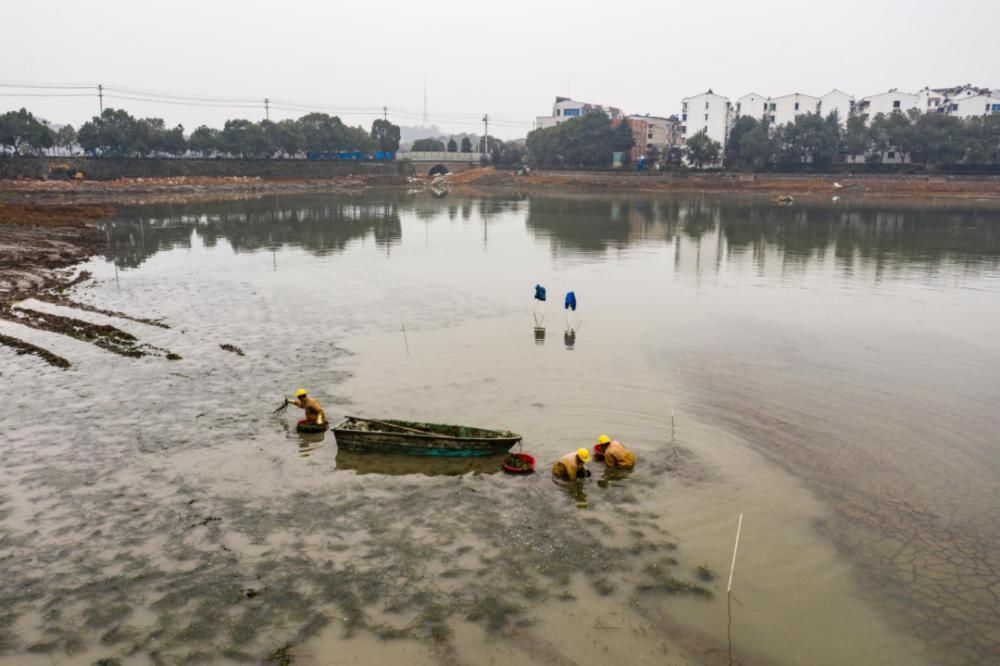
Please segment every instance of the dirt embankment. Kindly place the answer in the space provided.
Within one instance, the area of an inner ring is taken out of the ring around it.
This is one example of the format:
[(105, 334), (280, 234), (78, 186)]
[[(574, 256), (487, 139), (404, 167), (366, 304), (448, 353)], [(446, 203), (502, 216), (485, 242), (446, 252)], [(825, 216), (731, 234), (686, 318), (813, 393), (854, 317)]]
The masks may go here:
[(519, 176), (510, 171), (498, 171), (491, 166), (448, 176), (448, 182), (454, 187), (468, 191), (509, 188), (524, 190), (538, 189), (589, 192), (661, 192), (696, 193), (788, 195), (809, 198), (834, 196), (901, 197), (1000, 198), (1000, 178), (992, 177), (861, 175), (840, 174), (820, 175), (801, 175), (718, 173), (678, 175), (563, 171), (537, 171), (525, 176)]
[(92, 202), (106, 202), (118, 204), (166, 203), (253, 197), (271, 194), (291, 194), (305, 192), (351, 192), (376, 187), (391, 187), (406, 186), (408, 177), (396, 175), (370, 174), (318, 179), (292, 178), (230, 177), (194, 177), (126, 178), (102, 181), (82, 180), (0, 180), (0, 196), (35, 202), (51, 201), (61, 203)]

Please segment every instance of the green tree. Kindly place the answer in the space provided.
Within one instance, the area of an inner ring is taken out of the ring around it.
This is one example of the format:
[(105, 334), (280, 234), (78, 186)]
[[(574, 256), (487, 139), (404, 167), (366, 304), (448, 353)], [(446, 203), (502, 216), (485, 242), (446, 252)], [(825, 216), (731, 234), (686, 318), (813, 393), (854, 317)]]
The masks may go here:
[(184, 136), (184, 127), (180, 124), (171, 129), (163, 131), (159, 136), (157, 147), (158, 150), (171, 155), (178, 156), (183, 155), (188, 149), (186, 140)]
[(880, 161), (883, 154), (889, 151), (897, 151), (902, 159), (914, 149), (913, 139), (914, 135), (910, 116), (897, 111), (888, 114), (878, 113), (872, 120), (870, 125), (871, 141), (870, 147), (873, 151), (875, 160)]
[(218, 130), (202, 125), (195, 130), (191, 135), (188, 141), (188, 145), (191, 150), (199, 153), (203, 158), (221, 151), (221, 138)]
[(842, 148), (846, 154), (852, 157), (868, 155), (871, 150), (872, 138), (870, 130), (865, 121), (861, 116), (854, 115), (848, 118), (845, 131), (842, 137)]
[(447, 143), (447, 152), (454, 153), (458, 151), (458, 145), (454, 138), (455, 137), (451, 137)]
[(225, 151), (231, 155), (246, 158), (258, 158), (267, 157), (273, 154), (275, 149), (264, 130), (260, 125), (244, 119), (227, 120), (221, 133), (222, 145)]
[(756, 128), (760, 122), (755, 118), (748, 116), (739, 116), (733, 123), (729, 133), (724, 153), (724, 166), (728, 169), (737, 169), (749, 166), (746, 159), (741, 156), (741, 145), (743, 137), (752, 130)]
[(400, 127), (391, 123), (386, 120), (377, 119), (372, 123), (371, 133), (371, 137), (375, 144), (376, 150), (390, 152), (397, 152), (399, 148), (401, 134)]
[(696, 168), (700, 169), (707, 165), (713, 165), (719, 162), (722, 148), (720, 143), (710, 138), (707, 133), (707, 130), (704, 129), (686, 140), (685, 144), (687, 160)]
[(469, 137), (466, 136), (462, 138), (461, 145), (461, 153), (472, 153), (472, 143)]
[(755, 170), (763, 169), (771, 163), (774, 157), (774, 145), (765, 122), (760, 122), (754, 127), (744, 134), (739, 141), (739, 152), (738, 159), (740, 163)]
[(96, 116), (81, 126), (78, 131), (78, 141), (85, 151), (98, 155), (119, 156), (128, 156), (134, 154), (143, 147), (136, 145), (137, 135), (141, 134), (137, 129), (137, 121), (127, 112), (120, 109), (106, 108), (100, 116)]
[(939, 165), (948, 165), (960, 162), (967, 154), (967, 126), (957, 117), (936, 113), (927, 113), (915, 118), (912, 124), (911, 142), (914, 161), (922, 162), (925, 167), (930, 164)]
[(781, 164), (791, 168), (807, 164), (821, 168), (829, 166), (836, 157), (840, 143), (839, 126), (835, 118), (825, 120), (816, 114), (803, 114), (796, 117), (793, 121), (778, 128), (775, 134), (775, 141), (778, 159)]
[(55, 145), (61, 149), (68, 152), (77, 141), (77, 135), (75, 130), (71, 125), (67, 124), (59, 129), (55, 136)]
[(428, 138), (418, 139), (413, 142), (411, 150), (415, 152), (445, 152), (445, 144), (438, 139)]
[(966, 163), (979, 165), (992, 164), (1000, 164), (1000, 114), (991, 114), (986, 116), (970, 118), (963, 123), (962, 139), (964, 159)]
[(9, 148), (15, 156), (30, 148), (39, 153), (55, 144), (55, 136), (51, 129), (41, 122), (30, 112), (23, 108), (17, 111), (10, 111), (0, 116), (0, 147)]
[(636, 144), (635, 137), (630, 124), (627, 119), (622, 119), (613, 129), (611, 140), (611, 147), (613, 152), (623, 152), (623, 163), (629, 163), (631, 156), (631, 150)]
[[(298, 121), (291, 119), (286, 119), (265, 127), (265, 131), (270, 141), (280, 153), (289, 157), (300, 153), (306, 144), (302, 126)], [(264, 126), (265, 121), (260, 123)]]
[(529, 133), (526, 144), (528, 155), (532, 163), (542, 168), (563, 167), (606, 167), (611, 164), (612, 153), (624, 144), (624, 137), (616, 134), (607, 115), (600, 112), (591, 112), (551, 127), (537, 129)]

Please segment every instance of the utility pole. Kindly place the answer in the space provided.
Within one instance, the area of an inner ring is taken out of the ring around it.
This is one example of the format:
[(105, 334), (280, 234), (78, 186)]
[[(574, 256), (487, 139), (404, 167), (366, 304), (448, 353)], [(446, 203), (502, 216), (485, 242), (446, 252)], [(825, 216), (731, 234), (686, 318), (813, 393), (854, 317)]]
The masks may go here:
[(425, 129), (428, 125), (428, 119), (427, 94), (427, 90), (426, 79), (424, 83), (423, 114), (422, 125)]
[(264, 100), (265, 110), (266, 119), (269, 120), (269, 102), (270, 102), (269, 98), (265, 98)]
[(387, 122), (387, 106), (383, 106), (383, 120)]
[(100, 111), (102, 115), (103, 113), (103, 86), (104, 85), (100, 84), (96, 87), (98, 88)]
[(488, 155), (489, 153), (489, 146), (488, 123), (488, 114), (484, 114), (483, 120), (484, 124), (484, 153)]

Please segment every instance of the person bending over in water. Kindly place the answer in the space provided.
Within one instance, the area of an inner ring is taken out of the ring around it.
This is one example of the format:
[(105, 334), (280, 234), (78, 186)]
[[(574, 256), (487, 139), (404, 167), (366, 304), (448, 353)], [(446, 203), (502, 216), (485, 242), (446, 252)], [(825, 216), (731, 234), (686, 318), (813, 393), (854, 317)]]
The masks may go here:
[(585, 449), (581, 448), (574, 452), (566, 455), (553, 465), (552, 470), (553, 475), (563, 478), (567, 478), (571, 481), (575, 481), (579, 477), (590, 476), (590, 472), (585, 465), (589, 460), (589, 452)]
[(597, 449), (603, 454), (606, 467), (631, 468), (635, 466), (636, 460), (634, 453), (630, 451), (617, 440), (612, 441), (607, 435), (600, 435), (597, 445)]
[(307, 395), (307, 390), (300, 388), (296, 392), (296, 399), (292, 400), (286, 399), (286, 403), (294, 405), (305, 410), (305, 418), (303, 422), (314, 425), (322, 425), (326, 423), (325, 414), (319, 402), (315, 399)]

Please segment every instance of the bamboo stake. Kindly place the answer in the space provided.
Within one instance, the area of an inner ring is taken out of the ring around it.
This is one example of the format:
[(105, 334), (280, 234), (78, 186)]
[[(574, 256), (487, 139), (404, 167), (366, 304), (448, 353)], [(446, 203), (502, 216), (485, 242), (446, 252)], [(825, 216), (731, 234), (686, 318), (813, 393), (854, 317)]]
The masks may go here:
[(732, 621), (731, 602), (732, 604), (732, 588), (736, 559), (743, 520), (743, 512), (739, 517), (729, 578), (727, 586), (727, 610), (728, 622), (727, 626), (728, 656), (729, 666), (732, 666), (733, 662), (732, 637), (731, 633)]

